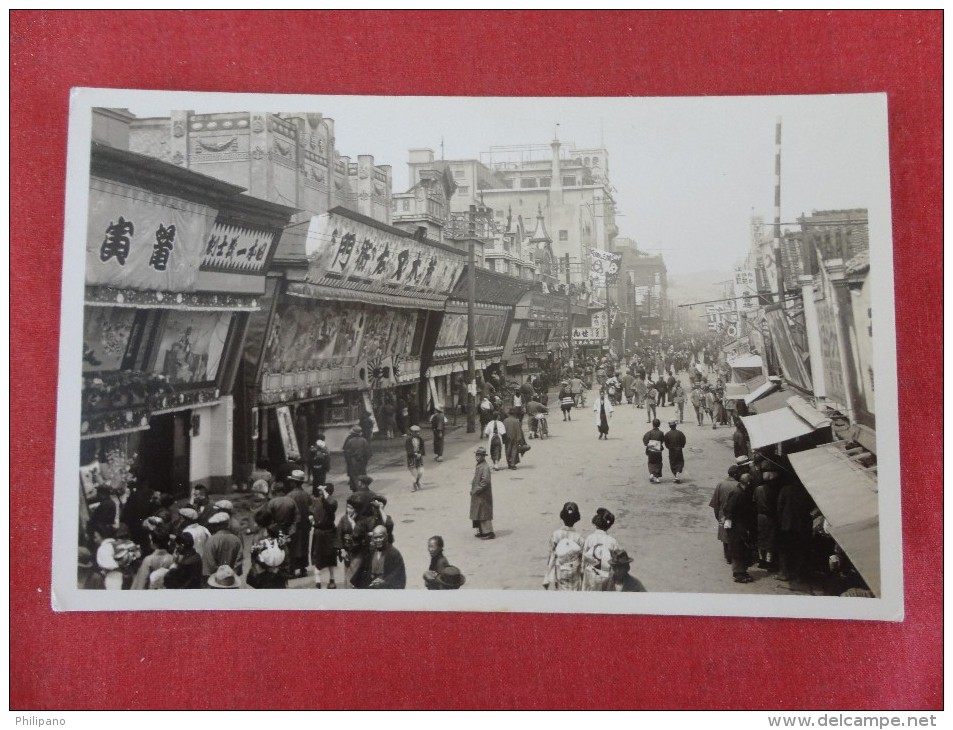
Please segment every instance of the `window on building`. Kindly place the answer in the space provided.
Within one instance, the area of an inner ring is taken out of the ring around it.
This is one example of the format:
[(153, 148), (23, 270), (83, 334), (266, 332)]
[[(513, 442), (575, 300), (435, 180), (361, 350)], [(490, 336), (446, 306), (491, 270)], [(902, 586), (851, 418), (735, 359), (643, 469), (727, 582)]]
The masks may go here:
[(562, 176), (562, 182), (563, 186), (570, 186), (568, 187), (576, 186), (577, 182), (577, 178), (574, 176)]
[(599, 163), (599, 158), (597, 157), (593, 157), (592, 160), (592, 164), (593, 166), (597, 166)]
[(405, 198), (402, 202), (402, 210), (407, 213), (410, 209), (410, 201), (406, 199)]
[(568, 230), (562, 229), (558, 231), (558, 240), (561, 241), (568, 241)]
[(537, 188), (537, 182), (536, 178), (520, 178), (520, 188)]
[(453, 174), (454, 178), (463, 178), (465, 175), (465, 171), (461, 169), (454, 169)]
[(551, 182), (551, 178), (549, 177), (541, 177), (539, 180), (539, 186), (545, 188), (550, 186)]
[(589, 157), (585, 157), (584, 160), (584, 164), (587, 166), (591, 165), (590, 164), (590, 159)]
[(459, 186), (456, 191), (456, 194), (463, 196), (469, 195), (470, 190), (469, 186)]

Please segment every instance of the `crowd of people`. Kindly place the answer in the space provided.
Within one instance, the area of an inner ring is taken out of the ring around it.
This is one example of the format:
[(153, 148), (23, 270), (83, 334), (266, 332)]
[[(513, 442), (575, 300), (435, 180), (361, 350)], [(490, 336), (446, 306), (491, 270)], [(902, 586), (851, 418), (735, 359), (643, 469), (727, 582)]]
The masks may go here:
[[(115, 491), (102, 487), (88, 520), (79, 553), (79, 586), (99, 589), (282, 588), (309, 577), (316, 588), (404, 589), (408, 584), (403, 556), (395, 545), (394, 521), (387, 512), (387, 498), (372, 489), (373, 477), (367, 474), (371, 453), (364, 423), (355, 424), (341, 447), (349, 492), (341, 515), (331, 480), (331, 455), (323, 434), (319, 434), (305, 461), (280, 464), (273, 472), (264, 465), (253, 475), (252, 490), (261, 503), (242, 521), (230, 500), (211, 501), (207, 488), (197, 484), (184, 504), (142, 485)], [(581, 408), (592, 408), (598, 440), (609, 439), (611, 419), (621, 406), (644, 410), (649, 429), (642, 435), (650, 484), (662, 482), (666, 455), (673, 483), (681, 483), (686, 466), (685, 404), (692, 404), (695, 427), (732, 425), (733, 463), (710, 497), (724, 556), (738, 584), (755, 580), (747, 570), (754, 564), (783, 580), (797, 579), (809, 571), (820, 533), (817, 510), (802, 484), (768, 453), (752, 451), (741, 419), (744, 402), (725, 397), (726, 372), (719, 369), (712, 342), (685, 341), (641, 347), (624, 358), (578, 357), (573, 364), (555, 361), (549, 370), (516, 383), (495, 373), (477, 382), (480, 445), (470, 489), (470, 520), (478, 540), (494, 540), (493, 472), (518, 469), (534, 441), (547, 438), (550, 391), (565, 423)], [(643, 584), (629, 573), (632, 558), (608, 532), (616, 518), (603, 506), (592, 517), (593, 531), (584, 537), (574, 527), (582, 519), (577, 504), (567, 501), (560, 514), (563, 524), (552, 535), (544, 587), (551, 589), (645, 591)], [(434, 461), (443, 461), (447, 417), (437, 403), (428, 418), (432, 437), (428, 443), (419, 424), (405, 424), (404, 444), (411, 492), (420, 491), (429, 447)], [(465, 575), (444, 556), (444, 539), (436, 534), (426, 543), (431, 562), (419, 585), (430, 590), (458, 589), (465, 584)], [(863, 588), (846, 557), (829, 538), (825, 546), (841, 586)], [(672, 409), (664, 431), (658, 413), (661, 408)]]

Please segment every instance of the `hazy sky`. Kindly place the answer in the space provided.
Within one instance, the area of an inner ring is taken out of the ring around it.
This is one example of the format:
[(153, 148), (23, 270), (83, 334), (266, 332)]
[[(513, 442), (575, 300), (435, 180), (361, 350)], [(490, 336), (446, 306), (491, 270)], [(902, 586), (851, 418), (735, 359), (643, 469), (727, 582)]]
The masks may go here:
[(493, 145), (549, 144), (559, 123), (559, 140), (584, 148), (604, 145), (609, 153), (609, 178), (616, 191), (620, 235), (635, 239), (643, 249), (663, 253), (671, 276), (706, 270), (729, 270), (744, 257), (750, 244), (750, 218), (753, 213), (773, 221), (775, 121), (782, 117), (782, 222), (790, 222), (810, 210), (883, 206), (889, 199), (886, 100), (884, 95), (656, 98), (550, 98), (380, 97), (237, 95), (104, 90), (93, 105), (126, 107), (140, 116), (166, 116), (170, 109), (191, 109), (197, 112), (253, 110), (272, 111), (317, 111), (334, 118), (338, 152), (355, 159), (358, 154), (373, 154), (376, 163), (393, 165), (395, 193), (406, 189), (408, 148), (431, 147), (439, 158), (443, 138), (445, 159), (478, 158)]

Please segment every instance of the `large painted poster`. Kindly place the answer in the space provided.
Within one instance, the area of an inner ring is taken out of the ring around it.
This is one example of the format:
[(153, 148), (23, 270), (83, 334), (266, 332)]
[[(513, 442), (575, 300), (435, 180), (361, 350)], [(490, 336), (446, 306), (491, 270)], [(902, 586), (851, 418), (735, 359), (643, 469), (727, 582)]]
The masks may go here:
[(97, 372), (117, 370), (121, 367), (128, 345), (136, 314), (135, 310), (130, 308), (102, 307), (87, 307), (85, 310), (83, 348), (83, 372)]
[(199, 383), (212, 381), (216, 378), (233, 314), (229, 312), (197, 312), (176, 310), (168, 313), (153, 370), (153, 372), (167, 376), (173, 383)]
[(500, 340), (504, 323), (504, 319), (503, 315), (478, 314), (474, 318), (474, 339), (477, 346), (499, 346)]
[(306, 250), (309, 266), (308, 282), (320, 284), (328, 273), (342, 277), (354, 276), (379, 284), (410, 286), (418, 290), (449, 295), (464, 269), (464, 256), (396, 233), (388, 232), (334, 213), (326, 213), (312, 218), (307, 235)]
[(367, 317), (364, 308), (336, 301), (322, 301), (298, 298), (278, 304), (265, 350), (264, 373), (279, 373), (355, 364), (358, 359), (361, 340)]
[(435, 349), (453, 348), (466, 347), (467, 325), (467, 314), (460, 314), (446, 313), (443, 318)]
[(194, 288), (196, 273), (199, 269), (207, 240), (217, 212), (209, 207), (169, 196), (156, 194), (132, 186), (91, 178), (90, 183), (86, 246), (86, 284), (123, 288), (177, 292), (190, 291)]
[(397, 310), (374, 307), (368, 311), (361, 348), (361, 360), (368, 360), (395, 356), (407, 356), (411, 354), (418, 313), (414, 310)]

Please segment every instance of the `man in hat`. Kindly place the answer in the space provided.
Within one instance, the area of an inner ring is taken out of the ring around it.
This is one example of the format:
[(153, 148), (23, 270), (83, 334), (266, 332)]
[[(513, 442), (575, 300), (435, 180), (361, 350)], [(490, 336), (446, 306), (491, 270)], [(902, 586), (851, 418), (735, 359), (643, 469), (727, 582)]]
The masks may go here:
[(302, 576), (306, 574), (309, 563), (309, 545), (311, 529), (311, 517), (314, 501), (305, 484), (306, 476), (303, 470), (295, 469), (287, 476), (287, 483), (291, 488), (287, 495), (295, 504), (297, 512), (297, 519), (289, 547), (290, 559), (290, 567), (294, 576)]
[(747, 548), (749, 533), (753, 523), (752, 516), (753, 507), (747, 489), (750, 482), (750, 475), (744, 474), (728, 494), (723, 507), (722, 512), (724, 519), (723, 525), (727, 533), (729, 553), (734, 581), (738, 583), (750, 583), (755, 579), (746, 572), (749, 564)]
[(363, 437), (361, 426), (354, 425), (345, 440), (342, 449), (346, 464), (346, 470), (349, 478), (352, 491), (358, 488), (357, 480), (359, 476), (366, 474), (369, 461), (371, 457), (370, 443)]
[(194, 548), (200, 557), (204, 554), (205, 543), (210, 536), (210, 534), (207, 528), (198, 523), (199, 514), (193, 507), (183, 507), (178, 510), (180, 520), (178, 526), (178, 531), (191, 534)]
[(204, 552), (202, 556), (203, 570), (203, 575), (207, 577), (213, 575), (222, 566), (227, 566), (236, 573), (240, 575), (243, 571), (243, 541), (229, 530), (229, 515), (223, 511), (210, 516), (208, 525), (211, 535), (206, 542)]
[(691, 392), (689, 396), (695, 412), (697, 424), (698, 426), (702, 426), (704, 421), (704, 395), (699, 382), (695, 381), (693, 383)]
[(370, 545), (370, 552), (363, 562), (360, 570), (352, 579), (352, 584), (355, 588), (376, 589), (404, 589), (406, 585), (406, 573), (404, 561), (399, 551), (389, 542), (387, 529), (381, 525), (377, 525), (370, 533), (369, 539)]
[(674, 418), (668, 421), (670, 429), (664, 436), (664, 445), (668, 450), (670, 467), (673, 474), (675, 483), (680, 483), (681, 479), (681, 473), (684, 468), (684, 459), (683, 450), (686, 444), (686, 438), (685, 434), (677, 429), (678, 420)]
[(442, 568), (438, 571), (434, 582), (437, 590), (456, 590), (462, 587), (465, 582), (465, 577), (457, 567), (449, 565)]
[(606, 591), (633, 592), (647, 592), (645, 587), (640, 580), (630, 575), (630, 566), (633, 561), (624, 549), (615, 549), (610, 552), (609, 564), (611, 568), (610, 578), (602, 584), (601, 590)]
[(481, 446), (475, 451), (476, 463), (474, 476), (472, 480), (470, 493), (471, 497), (470, 516), (473, 526), (477, 530), (476, 537), (483, 539), (495, 539), (492, 522), (493, 516), (493, 507), (491, 470), (486, 461), (487, 452), (485, 448)]
[(719, 482), (714, 491), (709, 505), (713, 510), (718, 526), (717, 538), (723, 544), (723, 554), (727, 563), (731, 564), (731, 556), (728, 541), (728, 533), (724, 526), (724, 516), (723, 511), (728, 495), (737, 487), (740, 468), (734, 463), (727, 470), (728, 479)]
[(749, 454), (748, 443), (748, 437), (743, 423), (740, 418), (734, 418), (735, 430), (732, 436), (733, 449), (736, 459), (743, 456), (747, 458)]
[(433, 415), (431, 417), (431, 426), (433, 434), (433, 448), (435, 456), (436, 462), (443, 462), (444, 440), (447, 420), (441, 407), (435, 407)]
[(233, 569), (227, 565), (222, 565), (208, 578), (207, 582), (210, 588), (217, 589), (237, 589), (241, 587), (240, 581)]
[(526, 444), (521, 422), (517, 415), (517, 409), (511, 408), (507, 417), (503, 420), (504, 432), (505, 453), (508, 466), (509, 469), (515, 470), (521, 459), (521, 447)]
[(659, 483), (662, 472), (662, 451), (664, 447), (664, 435), (660, 429), (660, 420), (656, 418), (652, 422), (653, 428), (646, 432), (643, 436), (643, 443), (646, 449), (645, 453), (648, 459), (648, 468), (651, 483)]
[(420, 427), (415, 424), (410, 426), (409, 433), (405, 440), (405, 448), (407, 459), (407, 467), (410, 473), (413, 478), (412, 491), (416, 491), (420, 489), (420, 481), (424, 472), (423, 461), (425, 453), (425, 448)]

